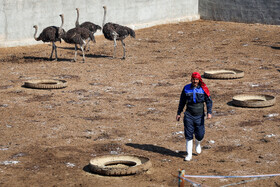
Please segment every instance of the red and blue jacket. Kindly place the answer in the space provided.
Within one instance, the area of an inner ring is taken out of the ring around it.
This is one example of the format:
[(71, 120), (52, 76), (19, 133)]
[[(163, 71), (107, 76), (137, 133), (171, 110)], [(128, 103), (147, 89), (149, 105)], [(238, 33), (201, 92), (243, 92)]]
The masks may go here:
[(178, 115), (180, 115), (186, 104), (186, 111), (190, 113), (191, 115), (196, 116), (200, 115), (204, 115), (204, 103), (206, 103), (207, 113), (212, 114), (212, 101), (211, 97), (206, 94), (202, 88), (203, 87), (197, 86), (198, 87), (193, 87), (192, 84), (187, 84), (183, 89), (180, 98), (180, 100), (177, 112)]

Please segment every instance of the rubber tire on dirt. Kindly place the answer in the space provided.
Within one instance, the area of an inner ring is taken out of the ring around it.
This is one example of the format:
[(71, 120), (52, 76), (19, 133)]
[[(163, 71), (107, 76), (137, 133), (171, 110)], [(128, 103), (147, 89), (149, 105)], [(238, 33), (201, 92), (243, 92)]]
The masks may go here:
[(56, 80), (46, 79), (43, 79), (39, 80), (33, 80), (27, 81), (24, 83), (24, 87), (40, 89), (58, 89), (67, 87), (67, 82), (64, 80)]
[(240, 70), (234, 69), (221, 69), (217, 70), (212, 70), (206, 71), (204, 72), (204, 76), (205, 78), (218, 79), (235, 79), (244, 77), (244, 72)]
[[(90, 160), (89, 166), (91, 171), (98, 174), (110, 176), (117, 176), (130, 175), (140, 173), (146, 171), (152, 166), (151, 162), (148, 158), (140, 156), (130, 155), (106, 155), (102, 156), (96, 157)], [(126, 167), (111, 167), (108, 165), (112, 165), (113, 164), (129, 164), (134, 166)]]
[(272, 106), (275, 104), (276, 100), (277, 99), (273, 96), (269, 95), (260, 95), (262, 94), (256, 95), (252, 95), (240, 94), (242, 95), (237, 95), (233, 97), (232, 104), (236, 106), (244, 107), (255, 108), (267, 107)]

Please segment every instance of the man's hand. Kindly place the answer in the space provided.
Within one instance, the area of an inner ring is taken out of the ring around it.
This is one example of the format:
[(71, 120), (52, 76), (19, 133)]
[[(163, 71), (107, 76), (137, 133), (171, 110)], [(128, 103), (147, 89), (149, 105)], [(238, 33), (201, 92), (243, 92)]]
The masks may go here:
[(176, 118), (177, 121), (179, 121), (181, 117), (180, 115), (177, 115)]
[(212, 118), (212, 114), (207, 114), (207, 119), (211, 119)]

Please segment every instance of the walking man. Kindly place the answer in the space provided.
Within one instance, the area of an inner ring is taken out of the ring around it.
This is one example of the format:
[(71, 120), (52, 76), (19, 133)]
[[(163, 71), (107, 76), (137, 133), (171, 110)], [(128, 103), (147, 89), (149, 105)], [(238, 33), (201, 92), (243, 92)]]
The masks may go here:
[(186, 105), (186, 110), (184, 113), (184, 133), (186, 140), (186, 147), (187, 155), (184, 160), (189, 162), (192, 158), (193, 140), (193, 133), (195, 136), (195, 149), (198, 154), (202, 153), (201, 152), (201, 147), (200, 143), (204, 137), (205, 131), (204, 120), (205, 114), (204, 107), (204, 103), (206, 103), (207, 113), (207, 119), (212, 118), (212, 100), (210, 96), (210, 93), (206, 85), (202, 80), (201, 75), (197, 72), (193, 72), (191, 78), (191, 84), (185, 85), (182, 91), (178, 108), (177, 113), (176, 120), (179, 121), (181, 117), (181, 113)]

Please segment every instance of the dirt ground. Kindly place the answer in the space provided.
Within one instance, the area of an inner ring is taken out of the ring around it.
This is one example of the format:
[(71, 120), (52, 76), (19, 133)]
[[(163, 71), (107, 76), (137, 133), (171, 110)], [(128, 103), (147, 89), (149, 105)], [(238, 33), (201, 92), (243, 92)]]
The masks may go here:
[[(0, 48), (0, 113), (0, 186), (177, 186), (178, 179), (172, 175), (177, 175), (179, 169), (184, 169), (186, 174), (199, 175), (221, 175), (226, 176), (280, 174), (280, 104), (279, 94), (280, 74), (280, 37), (279, 26), (208, 21), (200, 20), (199, 21), (162, 25), (136, 31), (136, 38), (129, 38), (125, 40), (127, 52), (127, 59), (122, 61), (122, 45), (118, 42), (117, 59), (112, 59), (113, 49), (113, 42), (107, 40), (102, 36), (96, 36), (96, 42), (86, 54), (86, 63), (70, 61), (74, 56), (74, 45), (57, 42), (59, 61), (49, 61), (51, 45), (47, 43), (24, 47)], [(203, 79), (210, 90), (213, 101), (213, 118), (206, 121), (206, 133), (202, 145), (202, 154), (198, 155), (194, 154), (192, 162), (184, 162), (185, 144), (182, 121), (176, 122), (175, 118), (181, 91), (184, 85), (189, 83), (192, 72), (197, 71), (203, 74), (208, 69), (234, 68), (244, 71), (245, 77), (231, 80)], [(100, 176), (89, 171), (88, 165), (90, 159), (96, 156), (109, 154), (141, 155), (149, 158), (153, 165), (147, 172), (129, 176), (118, 177)], [(191, 180), (206, 186), (280, 186), (280, 176), (268, 178), (218, 179), (192, 178)], [(231, 101), (233, 96), (241, 93), (274, 95), (276, 100), (275, 106), (264, 108), (244, 108), (233, 106)], [(22, 87), (25, 81), (45, 78), (66, 80), (68, 84), (67, 88), (48, 90), (33, 89)], [(35, 31), (31, 27), (29, 31), (32, 36)], [(80, 50), (77, 59), (82, 59)], [(185, 186), (191, 186), (190, 182), (185, 182)], [(269, 118), (268, 114), (276, 114)]]

